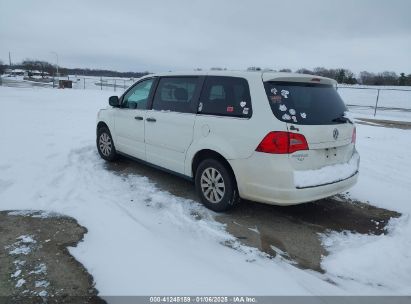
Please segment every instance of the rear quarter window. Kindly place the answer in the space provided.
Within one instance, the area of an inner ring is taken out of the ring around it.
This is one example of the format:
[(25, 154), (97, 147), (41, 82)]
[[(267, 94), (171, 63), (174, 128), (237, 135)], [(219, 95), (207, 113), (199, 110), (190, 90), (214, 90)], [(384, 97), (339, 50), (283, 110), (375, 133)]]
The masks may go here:
[(203, 89), (200, 98), (198, 113), (222, 116), (240, 117), (249, 118), (252, 114), (252, 107), (249, 86), (246, 79), (237, 77), (213, 76), (208, 76), (205, 81)]
[(342, 116), (347, 109), (343, 101), (335, 89), (332, 85), (304, 83), (292, 82), (265, 82), (264, 84), (269, 103), (272, 111), (276, 118), (284, 122), (305, 125), (321, 125), (342, 123), (337, 119)]

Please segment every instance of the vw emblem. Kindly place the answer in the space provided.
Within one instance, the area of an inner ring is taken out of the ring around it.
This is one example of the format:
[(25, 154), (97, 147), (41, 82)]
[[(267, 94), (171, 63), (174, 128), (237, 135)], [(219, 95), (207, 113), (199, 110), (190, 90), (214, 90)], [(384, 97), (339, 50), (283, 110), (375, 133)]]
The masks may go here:
[(333, 132), (333, 137), (336, 141), (339, 135), (339, 133), (338, 129), (334, 129)]

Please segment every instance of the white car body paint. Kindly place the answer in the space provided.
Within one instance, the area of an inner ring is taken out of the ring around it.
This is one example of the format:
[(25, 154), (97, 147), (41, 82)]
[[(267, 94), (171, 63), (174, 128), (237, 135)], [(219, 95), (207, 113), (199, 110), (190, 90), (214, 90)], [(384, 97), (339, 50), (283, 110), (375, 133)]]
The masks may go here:
[[(241, 198), (270, 204), (287, 205), (302, 203), (324, 198), (345, 191), (357, 182), (358, 172), (352, 176), (341, 181), (322, 184), (302, 189), (298, 189), (294, 183), (294, 172), (301, 170), (314, 170), (333, 165), (348, 163), (356, 152), (355, 145), (351, 140), (354, 127), (352, 123), (329, 125), (312, 125), (296, 124), (298, 131), (293, 130), (293, 121), (283, 122), (276, 118), (271, 111), (264, 86), (264, 81), (310, 82), (314, 78), (324, 84), (336, 85), (334, 80), (317, 76), (288, 73), (215, 71), (203, 72), (193, 72), (169, 73), (149, 75), (141, 78), (138, 82), (148, 78), (180, 76), (219, 76), (240, 77), (247, 80), (251, 97), (252, 116), (248, 118), (207, 115), (199, 113), (180, 113), (168, 111), (122, 109), (109, 107), (100, 111), (97, 120), (106, 124), (110, 130), (117, 151), (148, 162), (152, 164), (175, 172), (193, 178), (192, 166), (195, 155), (200, 151), (205, 149), (215, 151), (225, 158), (232, 167)], [(310, 149), (289, 154), (271, 154), (256, 152), (256, 148), (264, 137), (271, 131), (296, 132), (304, 135)], [(300, 122), (310, 113), (297, 113)], [(339, 135), (338, 140), (333, 138), (333, 132), (337, 127)], [(133, 118), (137, 114), (145, 118), (139, 122)], [(147, 122), (148, 117), (155, 118), (157, 122)]]

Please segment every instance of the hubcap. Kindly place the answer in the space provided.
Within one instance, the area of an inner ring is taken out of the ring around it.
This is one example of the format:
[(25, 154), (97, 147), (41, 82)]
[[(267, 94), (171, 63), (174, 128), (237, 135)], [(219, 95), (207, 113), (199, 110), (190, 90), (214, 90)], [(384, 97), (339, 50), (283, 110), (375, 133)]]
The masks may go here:
[(202, 191), (203, 194), (208, 201), (212, 203), (219, 203), (224, 196), (225, 192), (225, 185), (224, 180), (220, 172), (216, 168), (209, 167), (203, 171), (200, 182)]
[(100, 135), (99, 142), (99, 146), (101, 153), (105, 156), (109, 156), (111, 152), (112, 148), (112, 142), (110, 137), (107, 133), (103, 133)]

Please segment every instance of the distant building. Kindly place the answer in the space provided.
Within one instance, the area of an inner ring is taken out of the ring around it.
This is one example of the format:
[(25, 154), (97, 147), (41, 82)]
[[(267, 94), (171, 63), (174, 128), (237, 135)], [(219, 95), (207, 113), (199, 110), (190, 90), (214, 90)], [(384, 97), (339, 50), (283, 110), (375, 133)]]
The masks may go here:
[(36, 77), (47, 77), (51, 75), (47, 72), (42, 72), (38, 70), (33, 70), (15, 69), (5, 69), (5, 74), (7, 74), (10, 76), (17, 76)]
[(28, 76), (49, 76), (50, 74), (46, 72), (41, 73), (43, 72), (36, 70), (31, 70), (33, 71), (29, 71), (27, 72)]
[(25, 70), (21, 69), (13, 69), (9, 74), (12, 76), (24, 76), (26, 72)]

